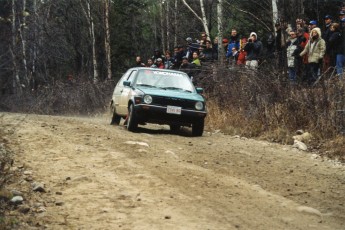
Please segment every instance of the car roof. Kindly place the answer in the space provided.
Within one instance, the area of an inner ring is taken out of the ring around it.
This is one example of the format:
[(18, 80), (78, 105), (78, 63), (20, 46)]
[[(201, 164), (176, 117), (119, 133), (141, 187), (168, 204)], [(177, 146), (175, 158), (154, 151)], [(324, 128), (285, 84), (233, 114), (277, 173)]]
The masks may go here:
[(186, 75), (186, 73), (181, 71), (168, 69), (153, 68), (151, 67), (135, 67), (128, 69), (131, 70), (145, 70), (158, 71), (171, 72), (176, 73), (180, 73)]

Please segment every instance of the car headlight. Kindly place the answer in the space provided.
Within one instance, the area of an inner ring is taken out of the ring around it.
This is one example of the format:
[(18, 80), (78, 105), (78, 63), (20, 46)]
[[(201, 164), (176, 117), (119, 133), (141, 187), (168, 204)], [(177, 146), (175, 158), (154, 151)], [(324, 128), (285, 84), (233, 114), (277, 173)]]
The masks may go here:
[(145, 95), (143, 99), (146, 104), (151, 104), (152, 102), (152, 97), (149, 95)]
[(195, 108), (197, 110), (202, 110), (203, 108), (203, 103), (199, 101), (197, 103), (196, 101)]

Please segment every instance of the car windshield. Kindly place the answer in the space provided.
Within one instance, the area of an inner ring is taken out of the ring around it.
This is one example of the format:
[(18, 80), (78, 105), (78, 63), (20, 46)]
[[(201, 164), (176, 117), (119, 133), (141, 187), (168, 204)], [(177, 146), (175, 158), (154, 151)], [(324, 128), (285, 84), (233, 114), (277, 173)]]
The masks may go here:
[(137, 77), (135, 85), (137, 86), (146, 87), (150, 87), (159, 88), (167, 90), (179, 90), (189, 92), (194, 92), (195, 88), (190, 79), (185, 73), (169, 71), (165, 71), (154, 69), (147, 69), (143, 70), (140, 70)]

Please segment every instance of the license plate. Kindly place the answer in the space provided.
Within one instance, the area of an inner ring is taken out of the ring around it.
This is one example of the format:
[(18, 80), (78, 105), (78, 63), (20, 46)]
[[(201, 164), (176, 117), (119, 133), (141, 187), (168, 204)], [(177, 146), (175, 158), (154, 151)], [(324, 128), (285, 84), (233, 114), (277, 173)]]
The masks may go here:
[(180, 115), (181, 113), (181, 107), (171, 106), (167, 106), (167, 113), (172, 114), (176, 114)]

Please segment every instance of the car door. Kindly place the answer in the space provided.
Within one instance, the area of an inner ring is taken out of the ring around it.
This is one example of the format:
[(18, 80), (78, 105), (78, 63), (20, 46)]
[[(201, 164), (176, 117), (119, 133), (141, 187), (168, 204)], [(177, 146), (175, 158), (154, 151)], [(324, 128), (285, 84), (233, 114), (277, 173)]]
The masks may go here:
[(128, 80), (129, 77), (133, 71), (134, 70), (128, 70), (121, 78), (118, 82), (114, 90), (112, 98), (114, 105), (116, 109), (116, 112), (121, 115), (126, 115), (127, 113), (127, 111), (124, 113), (121, 112), (121, 107), (120, 105), (121, 101), (121, 97), (124, 87), (123, 82)]
[(132, 85), (136, 76), (137, 70), (134, 70), (130, 71), (125, 79), (126, 80), (123, 80), (121, 84), (122, 86), (121, 90), (119, 92), (120, 94), (119, 99), (118, 110), (117, 110), (119, 114), (124, 114), (125, 116), (128, 112), (128, 101), (130, 100), (132, 93), (132, 86), (124, 86), (123, 83), (125, 81), (130, 81)]

